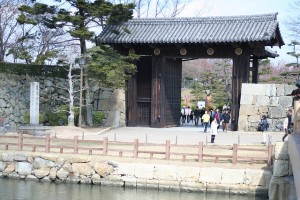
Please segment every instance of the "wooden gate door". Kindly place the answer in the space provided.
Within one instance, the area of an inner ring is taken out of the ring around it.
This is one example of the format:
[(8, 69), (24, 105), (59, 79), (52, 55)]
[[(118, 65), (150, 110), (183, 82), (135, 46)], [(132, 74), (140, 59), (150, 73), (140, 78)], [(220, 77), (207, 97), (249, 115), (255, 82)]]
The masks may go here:
[(137, 115), (137, 125), (142, 126), (150, 126), (151, 112), (151, 77), (152, 61), (151, 56), (145, 56), (141, 57), (139, 62), (137, 76), (137, 108), (138, 106)]

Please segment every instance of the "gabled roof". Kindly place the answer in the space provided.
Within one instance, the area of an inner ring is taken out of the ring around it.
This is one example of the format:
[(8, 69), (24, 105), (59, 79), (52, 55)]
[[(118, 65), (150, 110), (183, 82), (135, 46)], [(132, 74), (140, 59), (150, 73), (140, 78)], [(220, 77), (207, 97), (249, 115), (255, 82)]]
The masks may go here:
[(213, 17), (189, 18), (167, 18), (133, 19), (120, 25), (107, 25), (102, 32), (97, 38), (97, 43), (108, 44), (181, 44), (188, 43), (192, 44), (219, 43), (233, 43), (256, 42), (262, 42), (266, 45), (271, 46), (280, 46), (285, 45), (279, 30), (279, 24), (277, 20), (277, 13), (270, 14), (268, 14), (245, 16)]

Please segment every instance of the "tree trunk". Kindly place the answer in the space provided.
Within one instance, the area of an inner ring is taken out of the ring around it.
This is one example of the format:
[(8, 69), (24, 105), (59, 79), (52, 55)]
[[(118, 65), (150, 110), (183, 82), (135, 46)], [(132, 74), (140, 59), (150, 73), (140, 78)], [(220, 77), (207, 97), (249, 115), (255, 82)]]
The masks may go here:
[(74, 93), (73, 88), (72, 75), (72, 71), (73, 63), (70, 63), (69, 68), (68, 76), (69, 84), (69, 111), (68, 122), (68, 126), (75, 126), (74, 123)]

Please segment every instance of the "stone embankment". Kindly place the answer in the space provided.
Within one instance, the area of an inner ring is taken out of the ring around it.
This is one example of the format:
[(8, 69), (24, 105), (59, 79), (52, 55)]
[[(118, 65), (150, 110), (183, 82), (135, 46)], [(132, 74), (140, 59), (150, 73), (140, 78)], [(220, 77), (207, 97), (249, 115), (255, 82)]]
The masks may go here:
[[(164, 189), (187, 191), (210, 192), (223, 192), (231, 194), (264, 195), (266, 196), (268, 192), (268, 186), (272, 175), (271, 171), (260, 169), (251, 169), (211, 167), (192, 166), (187, 163), (181, 164), (169, 163), (159, 164), (136, 162), (135, 163), (115, 161), (102, 159), (91, 156), (66, 156), (51, 154), (42, 154), (18, 152), (2, 152), (0, 155), (0, 177), (5, 178), (23, 179), (32, 181), (63, 182), (76, 183), (95, 184), (124, 187)], [(210, 166), (214, 166), (213, 162)]]

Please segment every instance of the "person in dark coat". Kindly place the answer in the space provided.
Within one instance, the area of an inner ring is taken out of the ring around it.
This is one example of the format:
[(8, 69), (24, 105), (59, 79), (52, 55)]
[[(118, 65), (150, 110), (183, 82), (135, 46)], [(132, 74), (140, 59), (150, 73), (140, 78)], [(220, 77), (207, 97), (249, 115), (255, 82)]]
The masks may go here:
[(194, 111), (194, 116), (195, 120), (194, 118), (195, 124), (195, 126), (198, 126), (199, 123), (200, 113), (201, 115), (199, 107), (197, 106), (195, 110)]
[(228, 124), (230, 120), (230, 113), (229, 115), (228, 110), (224, 110), (226, 111), (222, 114), (222, 123), (223, 133), (224, 131), (227, 132), (228, 128)]

